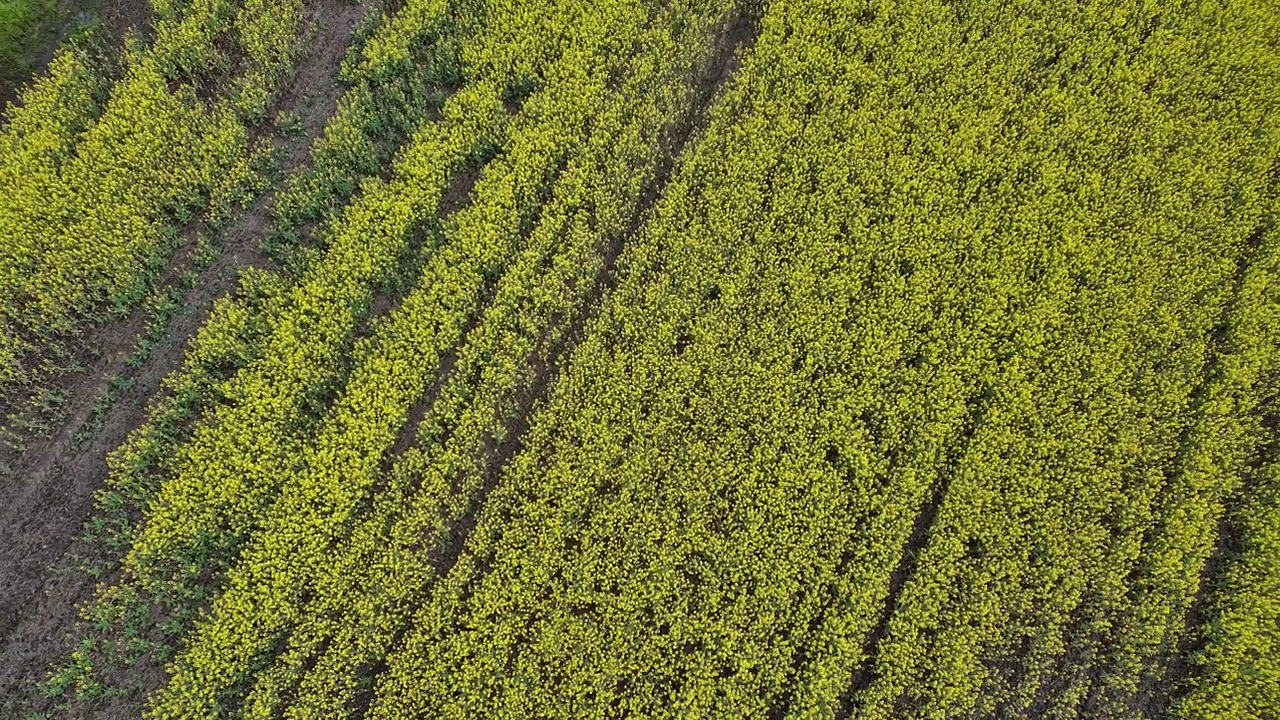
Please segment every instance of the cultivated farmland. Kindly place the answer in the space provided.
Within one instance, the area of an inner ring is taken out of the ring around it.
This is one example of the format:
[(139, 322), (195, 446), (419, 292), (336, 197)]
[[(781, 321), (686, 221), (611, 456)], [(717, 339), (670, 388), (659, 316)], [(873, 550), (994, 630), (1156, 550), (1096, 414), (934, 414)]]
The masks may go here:
[(1269, 0), (1187, 3), (954, 0), (152, 0), (111, 16), (139, 18), (129, 31), (86, 25), (23, 85), (0, 128), (0, 550), (0, 716), (18, 718), (598, 718), (1278, 718), (1280, 709), (1280, 13)]

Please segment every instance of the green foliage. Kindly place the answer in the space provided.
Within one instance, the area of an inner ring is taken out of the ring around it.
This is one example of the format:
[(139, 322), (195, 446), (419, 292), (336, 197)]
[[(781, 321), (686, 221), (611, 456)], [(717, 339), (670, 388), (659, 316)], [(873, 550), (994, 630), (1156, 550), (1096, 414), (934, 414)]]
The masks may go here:
[(52, 13), (54, 8), (53, 0), (0, 0), (0, 83), (18, 83), (33, 70), (30, 66), (31, 56), (38, 48), (33, 46), (33, 39), (44, 34), (40, 31), (42, 25)]

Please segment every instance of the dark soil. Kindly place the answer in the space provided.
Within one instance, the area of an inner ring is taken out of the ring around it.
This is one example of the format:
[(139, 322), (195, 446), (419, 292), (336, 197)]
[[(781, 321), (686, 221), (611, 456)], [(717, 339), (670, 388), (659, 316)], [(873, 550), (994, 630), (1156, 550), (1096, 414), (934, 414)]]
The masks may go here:
[(151, 3), (144, 0), (100, 0), (100, 8), (98, 12), (98, 17), (107, 33), (109, 38), (118, 42), (128, 32), (132, 30), (143, 32), (149, 27), (151, 20)]
[[(206, 319), (215, 300), (235, 288), (241, 267), (269, 265), (259, 246), (272, 222), (270, 198), (265, 196), (242, 212), (218, 238), (220, 258), (199, 272), (199, 279), (182, 299), (183, 312), (170, 321), (168, 331), (141, 367), (130, 369), (126, 363), (149, 319), (141, 307), (125, 318), (94, 329), (87, 341), (97, 357), (86, 360), (87, 369), (59, 380), (67, 395), (65, 418), (51, 437), (31, 441), (23, 453), (7, 459), (15, 471), (3, 487), (5, 502), (0, 508), (0, 716), (14, 719), (49, 704), (38, 692), (53, 666), (67, 661), (78, 607), (93, 596), (95, 582), (76, 569), (74, 557), (96, 554), (93, 548), (80, 547), (78, 539), (107, 476), (106, 457), (146, 418), (146, 411), (163, 378), (181, 366), (189, 339)], [(286, 173), (305, 162), (311, 142), (334, 111), (343, 87), (334, 79), (352, 31), (367, 8), (341, 0), (321, 0), (312, 6), (309, 22), (309, 53), (299, 62), (296, 77), (279, 93), (276, 109), (300, 113), (304, 131), (289, 139), (274, 138)], [(95, 403), (117, 374), (132, 382), (106, 412), (99, 429), (81, 444), (75, 437), (93, 415)], [(137, 716), (135, 698), (115, 698), (104, 707), (84, 708), (74, 713), (97, 718)], [(131, 668), (129, 682), (140, 692), (154, 688), (165, 677), (158, 667)], [(138, 20), (132, 0), (108, 0), (103, 10), (123, 26)], [(172, 283), (192, 265), (193, 242), (186, 242), (160, 283)], [(193, 240), (199, 228), (187, 228), (185, 239)]]
[(78, 25), (96, 19), (103, 31), (101, 39), (106, 46), (114, 48), (120, 46), (126, 34), (131, 31), (146, 32), (151, 21), (151, 3), (147, 0), (57, 0), (49, 13), (38, 21), (25, 38), (22, 49), (25, 57), (11, 59), (12, 63), (0, 58), (0, 110), (17, 98), (19, 91), (43, 68), (47, 66), (57, 48), (70, 37)]

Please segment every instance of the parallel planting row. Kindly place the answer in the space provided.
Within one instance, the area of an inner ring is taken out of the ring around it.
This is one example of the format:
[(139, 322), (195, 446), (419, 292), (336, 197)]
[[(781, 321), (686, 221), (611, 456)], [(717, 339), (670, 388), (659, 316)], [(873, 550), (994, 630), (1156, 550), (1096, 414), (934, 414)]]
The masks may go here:
[[(165, 663), (165, 678), (140, 708), (147, 718), (518, 717), (1274, 717), (1280, 710), (1276, 406), (1280, 375), (1280, 22), (1257, 0), (1162, 8), (1138, 1), (1085, 6), (1047, 2), (639, 0), (408, 0), (373, 23), (342, 69), (348, 89), (303, 168), (278, 199), (267, 246), (281, 248), (286, 271), (246, 273), (240, 292), (221, 301), (131, 441), (115, 453), (95, 532), (121, 559), (84, 614), (81, 643), (49, 687), (100, 695), (118, 663)], [(77, 287), (83, 302), (126, 285), (125, 260), (13, 292), (14, 373), (36, 352), (39, 328), (63, 331), (80, 315), (39, 314), (40, 300)], [(242, 143), (218, 169), (248, 161), (242, 133), (267, 69), (189, 115), (225, 119)], [(88, 89), (62, 136), (84, 144), (118, 104), (128, 73), (105, 102)], [(217, 60), (168, 50), (161, 32), (133, 67), (177, 68), (191, 78)], [(172, 178), (171, 195), (140, 193), (128, 217), (154, 218), (210, 187)], [(41, 245), (65, 230), (36, 229), (13, 284), (70, 264)], [(47, 181), (92, 154), (65, 141)], [(88, 237), (69, 211), (30, 219)]]
[(127, 49), (113, 62), (93, 61), (87, 50), (71, 48), (57, 53), (45, 74), (24, 91), (19, 103), (9, 107), (0, 140), (0, 286), (0, 396), (6, 413), (20, 416), (30, 402), (38, 402), (51, 381), (74, 364), (73, 341), (113, 308), (124, 309), (139, 299), (177, 246), (179, 225), (202, 207), (214, 218), (222, 216), (258, 182), (253, 165), (263, 149), (250, 146), (248, 124), (260, 120), (299, 48), (304, 8), (301, 0), (200, 0), (190, 3), (156, 2), (152, 44)]

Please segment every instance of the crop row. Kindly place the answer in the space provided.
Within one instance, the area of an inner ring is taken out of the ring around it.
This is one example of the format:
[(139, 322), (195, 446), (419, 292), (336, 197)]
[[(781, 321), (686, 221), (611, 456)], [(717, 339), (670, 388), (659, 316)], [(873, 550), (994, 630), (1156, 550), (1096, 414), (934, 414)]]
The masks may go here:
[[(825, 222), (843, 206), (839, 185), (802, 180), (830, 150), (820, 64), (832, 57), (805, 43), (832, 18), (805, 28), (803, 9), (780, 2), (764, 14), (759, 41), (715, 108), (694, 150), (680, 160), (653, 220), (623, 253), (617, 288), (586, 332), (549, 401), (522, 439), (522, 450), (487, 496), (453, 566), (432, 585), (378, 687), (370, 713), (374, 717), (601, 715), (674, 716), (764, 714), (783, 689), (795, 648), (786, 630), (805, 625), (807, 608), (783, 605), (823, 552), (820, 534), (795, 533), (794, 518), (831, 523), (826, 504), (839, 481), (807, 458), (765, 470), (751, 462), (779, 459), (789, 445), (807, 447), (815, 419), (804, 387), (788, 377), (810, 341), (831, 340), (842, 331), (831, 304), (816, 301), (812, 281), (833, 263), (835, 225)], [(755, 632), (753, 620), (783, 632)], [(795, 518), (777, 517), (779, 511), (799, 508)]]
[[(429, 590), (440, 554), (447, 554), (452, 532), (479, 502), (513, 432), (542, 379), (532, 368), (545, 364), (587, 305), (609, 245), (621, 241), (640, 198), (640, 179), (653, 173), (664, 155), (656, 140), (680, 113), (692, 59), (709, 46), (704, 27), (711, 17), (692, 24), (685, 15), (682, 35), (674, 35), (664, 22), (654, 22), (644, 34), (646, 52), (630, 61), (619, 95), (595, 116), (588, 146), (569, 162), (525, 249), (497, 286), (495, 298), (460, 349), (453, 369), (420, 425), (418, 447), (404, 454), (390, 470), (389, 487), (372, 499), (372, 515), (361, 520), (348, 541), (336, 543), (294, 582), (311, 589), (311, 601), (299, 607), (288, 649), (258, 681), (249, 701), (264, 716), (288, 695), (287, 717), (326, 717), (339, 712), (368, 681), (361, 669), (381, 661), (396, 637), (406, 632), (413, 608)], [(329, 490), (325, 512), (349, 512), (360, 497), (345, 497), (346, 508), (329, 504), (342, 497)], [(320, 528), (292, 520), (295, 537), (313, 534)], [(277, 583), (273, 589), (278, 597), (288, 588)]]
[[(410, 243), (410, 224), (434, 214), (417, 209), (379, 181), (361, 183), (370, 173), (352, 164), (348, 149), (391, 160), (392, 149), (373, 148), (373, 137), (385, 134), (422, 134), (418, 157), (402, 160), (432, 187), (445, 184), (472, 161), (468, 151), (484, 154), (497, 138), (479, 135), (501, 129), (500, 125), (468, 130), (460, 121), (437, 127), (426, 124), (432, 113), (439, 113), (438, 95), (431, 93), (384, 102), (366, 79), (357, 76), (312, 149), (310, 162), (293, 174), (286, 196), (277, 200), (275, 233), (296, 243), (301, 231), (309, 237), (304, 250), (291, 265), (292, 272), (245, 271), (239, 291), (216, 302), (210, 318), (191, 341), (183, 367), (165, 380), (165, 391), (151, 409), (149, 418), (109, 459), (108, 489), (101, 495), (91, 534), (123, 555), (132, 545), (138, 530), (138, 517), (153, 501), (164, 480), (178, 473), (190, 445), (219, 417), (231, 413), (255, 375), (262, 382), (264, 357), (287, 340), (305, 312), (299, 307), (337, 285), (353, 297), (349, 327), (339, 334), (341, 346), (328, 351), (340, 355), (349, 351), (358, 327), (368, 316), (372, 289), (394, 282)], [(194, 568), (186, 566), (187, 573), (172, 567), (166, 582), (127, 582), (106, 588), (84, 614), (91, 627), (115, 626), (116, 644), (133, 648), (145, 643), (136, 630), (148, 626), (157, 611), (178, 619), (155, 650), (162, 656), (204, 591), (192, 587)], [(388, 209), (400, 208), (399, 226), (388, 227), (384, 236), (393, 249), (393, 257), (374, 258), (376, 267), (370, 269), (362, 251), (364, 237), (348, 225)], [(80, 651), (55, 677), (55, 684), (88, 683), (103, 634), (82, 627)], [(429, 91), (429, 80), (456, 57), (422, 58), (382, 81), (400, 87), (417, 84)], [(281, 388), (282, 402), (301, 407), (314, 401), (315, 388)], [(372, 30), (372, 40), (395, 34), (399, 42), (414, 45), (423, 38), (399, 32), (385, 19)], [(360, 183), (374, 196), (352, 211), (335, 212)], [(314, 367), (322, 387), (341, 379), (344, 363)], [(437, 18), (431, 32), (448, 32), (447, 3), (429, 3)], [(464, 114), (484, 118), (485, 93), (473, 93)], [(291, 416), (292, 432), (301, 432), (309, 423), (307, 411)], [(415, 176), (407, 171), (399, 181), (401, 189)], [(243, 418), (262, 405), (239, 410)], [(457, 156), (430, 159), (430, 152)], [(450, 146), (449, 142), (471, 143), (468, 147)]]
[[(343, 356), (375, 352), (376, 343), (350, 344), (370, 305), (372, 290), (398, 274), (415, 235), (425, 239), (419, 260), (427, 277), (446, 276), (420, 293), (419, 303), (445, 303), (441, 310), (466, 315), (463, 287), (449, 281), (449, 263), (472, 256), (481, 280), (500, 269), (505, 254), (491, 244), (503, 236), (516, 240), (538, 211), (540, 201), (574, 134), (567, 131), (576, 114), (558, 115), (556, 103), (567, 104), (575, 86), (567, 80), (556, 95), (532, 103), (504, 160), (487, 170), (477, 189), (485, 202), (466, 216), (467, 229), (441, 235), (435, 220), (441, 197), (462, 171), (507, 143), (503, 102), (544, 68), (524, 64), (541, 53), (549, 62), (555, 55), (546, 49), (580, 10), (571, 6), (524, 17), (529, 33), (515, 36), (487, 35), (474, 40), (475, 65), (462, 57), (463, 84), (442, 108), (440, 121), (425, 124), (398, 154), (391, 181), (365, 181), (359, 196), (330, 221), (322, 257), (313, 262), (298, 282), (275, 297), (261, 315), (227, 302), (223, 316), (261, 327), (252, 348), (241, 348), (237, 333), (208, 334), (196, 341), (195, 356), (249, 355), (247, 365), (215, 389), (188, 389), (218, 396), (188, 440), (174, 447), (164, 433), (141, 440), (116, 461), (121, 490), (140, 498), (148, 509), (140, 532), (129, 531), (128, 582), (107, 590), (102, 613), (121, 603), (134, 603), (140, 593), (166, 606), (197, 607), (207, 585), (215, 585), (226, 564), (295, 467), (298, 449), (307, 446), (308, 420), (323, 392), (316, 389), (342, 383)], [(499, 4), (479, 7), (477, 17), (466, 19), (447, 3), (433, 3), (438, 19), (455, 24), (499, 22), (507, 26), (514, 8)], [(158, 495), (138, 486), (137, 465), (146, 465), (165, 447), (172, 453)], [(364, 130), (338, 127), (317, 145), (319, 161), (335, 136), (360, 137)], [(374, 40), (399, 31), (394, 16)], [(347, 173), (342, 165), (324, 161), (321, 172)], [(352, 115), (340, 113), (335, 123), (352, 123)], [(573, 64), (565, 59), (555, 66), (565, 73)], [(440, 257), (431, 257), (437, 243), (444, 243)], [(223, 339), (232, 343), (226, 350), (215, 346)], [(501, 227), (504, 234), (484, 244)], [(413, 4), (403, 12), (422, 11)]]
[[(295, 283), (250, 274), (243, 300), (226, 300), (191, 350), (192, 371), (173, 385), (207, 402), (193, 431), (176, 440), (157, 427), (116, 456), (114, 484), (144, 511), (105, 604), (149, 602), (177, 615), (182, 644), (149, 717), (336, 717), (363, 707), (369, 717), (714, 716), (772, 717), (1137, 716), (1142, 707), (1267, 717), (1273, 638), (1274, 465), (1263, 463), (1280, 332), (1275, 294), (1274, 169), (1280, 156), (1275, 63), (1261, 3), (1234, 0), (1216, 8), (917, 1), (892, 5), (815, 1), (556, 2), (538, 6), (421, 0), (386, 18), (343, 70), (354, 88), (278, 209), (282, 232), (327, 217)], [(733, 74), (686, 151), (673, 144), (705, 89)], [(1223, 521), (1240, 533), (1218, 584), (1199, 586)], [(352, 181), (378, 169), (360, 159), (404, 138), (387, 178)], [(731, 37), (758, 34), (740, 67), (715, 68)], [(1204, 637), (1188, 683), (1174, 687), (1178, 653)], [(1210, 623), (1192, 627), (1198, 596)], [(203, 373), (231, 357), (234, 374)]]
[[(173, 237), (166, 224), (211, 201), (215, 215), (240, 198), (255, 179), (245, 119), (260, 117), (273, 90), (292, 64), (303, 5), (299, 0), (202, 0), (180, 7), (157, 7), (154, 44), (125, 50), (122, 76), (112, 82), (74, 50), (62, 51), (51, 64), (50, 73), (24, 92), (22, 105), (9, 108), (9, 123), (0, 133), (0, 175), (7, 190), (0, 202), (0, 257), (0, 291), (6, 299), (0, 310), (0, 391), (37, 387), (58, 370), (56, 348), (60, 340), (75, 336), (108, 300), (122, 306), (136, 299), (172, 249)], [(226, 94), (207, 103), (199, 99), (192, 83), (219, 75), (235, 73)], [(234, 68), (219, 45), (228, 45), (245, 56)]]
[[(1212, 342), (1213, 331), (1235, 299), (1237, 273), (1249, 263), (1247, 239), (1265, 208), (1273, 138), (1252, 131), (1269, 106), (1253, 72), (1215, 98), (1195, 91), (1223, 58), (1185, 52), (1186, 44), (1214, 32), (1212, 18), (1131, 16), (1132, 34), (1085, 33), (1064, 39), (1067, 20), (1042, 7), (1042, 26), (1003, 25), (1000, 7), (976, 4), (959, 20), (927, 2), (887, 16), (779, 4), (770, 8), (757, 54), (743, 71), (729, 129), (713, 126), (691, 164), (708, 187), (677, 179), (664, 210), (676, 219), (649, 229), (602, 321), (593, 325), (549, 407), (523, 440), (524, 451), (487, 500), (455, 566), (434, 585), (378, 691), (373, 713), (759, 715), (771, 711), (803, 716), (1025, 712), (1057, 662), (1073, 682), (1090, 668), (1066, 656), (1078, 616), (1135, 591), (1115, 547), (1132, 529), (1112, 522), (1174, 525), (1143, 504), (1185, 473), (1178, 440), (1200, 423), (1195, 404), (1206, 366), (1231, 353)], [(1152, 74), (1169, 71), (1184, 85), (1158, 104), (1136, 92)], [(1257, 45), (1246, 35), (1207, 49), (1258, 66)], [(1073, 685), (1051, 700), (1055, 712), (1073, 712), (1082, 699)], [(1214, 492), (1230, 489), (1239, 465), (1212, 468)], [(1225, 125), (1219, 108), (1245, 98), (1257, 103)], [(752, 198), (752, 174), (768, 179), (768, 197)], [(1144, 22), (1177, 29), (1149, 43)], [(1178, 153), (1160, 142), (1186, 132)], [(896, 129), (933, 130), (906, 140)], [(1234, 401), (1248, 407), (1248, 382)]]
[[(435, 52), (422, 53), (397, 71), (379, 74), (375, 85), (366, 71), (349, 71), (351, 86), (340, 99), (336, 111), (312, 145), (310, 161), (296, 170), (275, 200), (272, 236), (265, 239), (268, 249), (302, 246), (302, 252), (281, 272), (245, 269), (239, 291), (218, 301), (209, 320), (192, 340), (184, 368), (166, 380), (167, 394), (151, 411), (151, 418), (111, 457), (112, 473), (106, 503), (139, 511), (149, 503), (158, 480), (152, 476), (190, 437), (192, 418), (208, 413), (213, 405), (226, 401), (226, 383), (235, 373), (263, 356), (263, 342), (285, 310), (284, 293), (305, 276), (311, 264), (320, 266), (342, 220), (340, 210), (365, 179), (380, 172), (384, 162), (390, 163), (401, 142), (385, 148), (377, 140), (389, 136), (403, 140), (425, 125), (442, 103), (440, 79), (454, 77), (460, 72), (458, 53), (440, 51), (461, 32), (452, 22), (443, 3), (413, 3), (405, 11), (416, 15), (421, 34), (406, 33), (398, 16), (379, 18), (366, 45), (354, 57), (365, 66), (372, 46), (425, 46)], [(131, 532), (121, 527), (112, 542), (128, 542)], [(113, 510), (109, 520), (117, 523), (123, 519)], [(387, 277), (379, 277), (379, 284), (389, 284)]]
[[(1215, 324), (1233, 301), (1237, 266), (1248, 262), (1246, 239), (1266, 206), (1265, 171), (1275, 146), (1251, 131), (1266, 103), (1248, 79), (1222, 91), (1258, 102), (1229, 126), (1194, 120), (1216, 116), (1213, 103), (1198, 92), (1217, 61), (1187, 51), (1182, 37), (1196, 37), (1216, 22), (1209, 18), (1145, 16), (1118, 8), (1116, 17), (1060, 18), (1046, 12), (1042, 28), (1020, 27), (1017, 38), (1029, 46), (1015, 55), (1035, 60), (1036, 47), (1057, 57), (1044, 82), (1018, 95), (1001, 117), (1002, 131), (987, 152), (1017, 163), (998, 193), (1000, 199), (1031, 192), (1010, 211), (1005, 237), (1017, 239), (1017, 251), (998, 251), (1013, 267), (993, 275), (1030, 291), (988, 314), (996, 328), (995, 361), (984, 370), (981, 416), (952, 467), (932, 525), (877, 645), (868, 686), (850, 699), (859, 716), (888, 717), (910, 708), (922, 715), (1026, 713), (1074, 716), (1082, 699), (1075, 684), (1100, 657), (1062, 658), (1088, 644), (1075, 633), (1083, 603), (1108, 604), (1136, 590), (1125, 574), (1131, 562), (1117, 553), (1128, 523), (1151, 523), (1156, 511), (1143, 503), (1182, 473), (1179, 440), (1197, 420), (1192, 404), (1202, 393), (1206, 367), (1222, 350), (1211, 341)], [(1159, 105), (1135, 90), (1155, 72), (1172, 72), (1181, 85)], [(1240, 472), (1237, 464), (1208, 467), (1204, 484), (1227, 490)], [(997, 49), (994, 63), (979, 71), (988, 78), (1024, 71)], [(1245, 450), (1231, 434), (1213, 434), (1230, 456)], [(1175, 152), (1156, 139), (1180, 133), (1185, 138)], [(1066, 23), (1086, 29), (1057, 43)], [(1234, 419), (1249, 400), (1237, 392), (1239, 406), (1224, 414)], [(1044, 683), (1065, 679), (1059, 692), (1045, 692)], [(1190, 599), (1195, 588), (1179, 588), (1180, 598)], [(1095, 68), (1089, 59), (1117, 58)], [(1201, 224), (1205, 216), (1219, 218), (1211, 228)], [(1088, 21), (1113, 29), (1088, 31)], [(1147, 37), (1142, 28), (1168, 28)], [(1130, 29), (1113, 30), (1120, 16)], [(1230, 52), (1250, 47), (1238, 40)]]
[[(424, 392), (445, 352), (456, 344), (484, 297), (487, 279), (501, 277), (523, 244), (525, 228), (536, 215), (558, 168), (580, 143), (605, 89), (611, 65), (623, 56), (616, 52), (644, 16), (625, 6), (593, 9), (583, 24), (594, 32), (579, 34), (558, 61), (546, 68), (547, 86), (531, 95), (513, 121), (507, 145), (485, 168), (475, 187), (471, 204), (450, 218), (443, 230), (440, 247), (426, 262), (413, 290), (369, 339), (367, 348), (357, 348), (358, 364), (308, 449), (298, 458), (303, 466), (276, 479), (282, 491), (228, 577), (228, 589), (214, 602), (209, 620), (199, 625), (189, 641), (191, 648), (178, 658), (171, 684), (157, 698), (153, 711), (158, 717), (204, 711), (221, 690), (234, 684), (270, 646), (280, 624), (298, 620), (298, 609), (291, 608), (310, 574), (317, 571), (335, 534), (348, 520), (353, 505), (374, 479), (384, 452), (390, 448), (412, 402)], [(253, 517), (257, 509), (240, 506), (239, 515)], [(208, 499), (197, 495), (198, 506), (209, 506)]]
[[(1209, 717), (1261, 719), (1280, 712), (1280, 663), (1280, 639), (1275, 630), (1280, 619), (1280, 486), (1277, 482), (1275, 420), (1280, 339), (1280, 298), (1277, 294), (1277, 274), (1280, 270), (1280, 238), (1272, 215), (1271, 225), (1262, 231), (1255, 259), (1242, 280), (1228, 341), (1236, 349), (1229, 364), (1224, 363), (1223, 376), (1237, 382), (1257, 377), (1257, 391), (1263, 400), (1253, 411), (1254, 426), (1244, 429), (1262, 448), (1249, 460), (1240, 485), (1232, 493), (1222, 492), (1211, 500), (1227, 502), (1225, 524), (1230, 543), (1220, 547), (1222, 572), (1206, 579), (1211, 585), (1198, 591), (1209, 595), (1205, 616), (1196, 618), (1206, 623), (1182, 647), (1196, 650), (1183, 660), (1193, 667), (1187, 692), (1174, 707), (1175, 716), (1185, 718)], [(1202, 545), (1218, 538), (1192, 538)], [(1189, 555), (1197, 547), (1188, 544)]]

